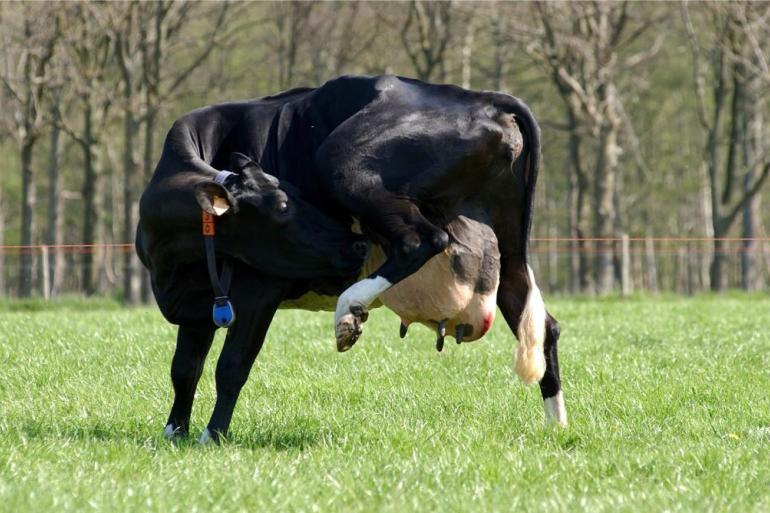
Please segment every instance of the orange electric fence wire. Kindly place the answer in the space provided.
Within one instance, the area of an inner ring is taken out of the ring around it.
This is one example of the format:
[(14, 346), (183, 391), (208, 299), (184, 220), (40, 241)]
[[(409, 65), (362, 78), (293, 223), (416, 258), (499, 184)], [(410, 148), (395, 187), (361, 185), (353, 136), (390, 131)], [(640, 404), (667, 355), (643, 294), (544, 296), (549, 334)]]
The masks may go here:
[[(36, 254), (41, 252), (79, 254), (94, 253), (101, 250), (110, 250), (121, 253), (134, 252), (134, 243), (92, 243), (90, 244), (62, 244), (48, 245), (44, 244), (28, 245), (0, 245), (0, 254)], [(731, 243), (757, 242), (762, 243), (770, 243), (770, 237), (756, 237), (752, 238), (732, 237), (627, 237), (628, 243), (651, 242), (659, 247), (665, 243), (681, 243), (664, 248), (654, 248), (652, 252), (659, 254), (675, 253), (676, 249), (685, 247), (684, 243), (700, 243), (699, 246), (717, 241), (726, 242), (728, 247), (723, 249), (723, 253), (741, 253), (748, 250)], [(620, 243), (625, 238), (619, 237), (533, 237), (529, 240), (533, 243), (532, 253), (596, 253), (608, 250), (591, 247), (565, 247), (547, 248), (543, 243), (603, 242)], [(688, 252), (711, 253), (710, 248), (705, 248), (694, 251), (688, 246)], [(649, 252), (648, 249), (634, 249), (632, 253)]]

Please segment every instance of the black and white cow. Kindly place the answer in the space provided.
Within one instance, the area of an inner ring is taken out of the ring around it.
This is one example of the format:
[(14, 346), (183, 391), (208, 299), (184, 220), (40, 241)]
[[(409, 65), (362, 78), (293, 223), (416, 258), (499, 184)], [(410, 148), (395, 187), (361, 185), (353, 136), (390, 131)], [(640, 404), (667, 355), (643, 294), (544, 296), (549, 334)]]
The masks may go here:
[[(233, 410), (277, 307), (319, 308), (318, 298), (336, 298), (335, 328), (338, 351), (348, 350), (361, 334), (371, 304), (379, 299), (402, 316), (402, 337), (410, 321), (422, 322), (438, 329), (438, 349), (449, 326), (458, 342), (478, 339), (489, 328), (497, 305), (519, 341), (513, 367), (525, 383), (539, 381), (548, 420), (565, 426), (567, 417), (561, 393), (557, 349), (559, 325), (547, 312), (526, 257), (540, 149), (539, 127), (527, 106), (516, 97), (494, 92), (478, 92), (393, 76), (345, 77), (312, 89), (296, 89), (265, 98), (216, 105), (193, 111), (176, 121), (167, 136), (162, 156), (141, 200), (136, 250), (152, 275), (153, 291), (164, 317), (180, 326), (171, 372), (176, 397), (165, 430), (167, 436), (187, 435), (194, 393), (217, 326), (211, 320), (212, 285), (208, 278), (201, 225), (201, 210), (215, 216), (217, 259), (233, 261), (233, 282), (230, 295), (238, 319), (229, 330), (216, 369), (217, 401), (201, 441), (216, 440), (227, 432)], [(430, 308), (419, 301), (417, 291), (428, 292)]]

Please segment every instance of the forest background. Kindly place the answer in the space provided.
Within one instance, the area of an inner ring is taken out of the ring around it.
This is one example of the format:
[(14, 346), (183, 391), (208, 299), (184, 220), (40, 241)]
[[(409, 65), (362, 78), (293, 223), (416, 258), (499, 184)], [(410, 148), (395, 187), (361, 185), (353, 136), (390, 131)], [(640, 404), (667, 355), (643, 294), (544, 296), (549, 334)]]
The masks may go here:
[(205, 3), (162, 2), (0, 3), (0, 267), (0, 296), (110, 295), (132, 303), (150, 299), (147, 277), (131, 249), (137, 220), (137, 200), (154, 167), (169, 125), (187, 111), (213, 103), (263, 96), (296, 86), (317, 86), (341, 74), (394, 74), (510, 93), (527, 101), (542, 125), (543, 154), (532, 237), (533, 265), (549, 293), (604, 294), (669, 291), (688, 294), (709, 290), (766, 290), (770, 279), (770, 212), (767, 208), (770, 170), (770, 2), (627, 2), (319, 2)]

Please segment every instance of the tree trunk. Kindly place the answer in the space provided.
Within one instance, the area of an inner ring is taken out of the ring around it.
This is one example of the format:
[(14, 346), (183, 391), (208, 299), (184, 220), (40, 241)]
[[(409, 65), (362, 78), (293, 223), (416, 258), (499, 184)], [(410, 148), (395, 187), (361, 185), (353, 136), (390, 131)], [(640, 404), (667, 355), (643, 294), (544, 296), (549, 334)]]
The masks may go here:
[[(62, 242), (62, 214), (60, 170), (61, 156), (60, 134), (61, 130), (53, 125), (50, 134), (49, 163), (48, 170), (48, 210), (46, 244), (50, 246), (59, 246)], [(56, 247), (49, 251), (48, 260), (49, 267), (47, 273), (49, 282), (45, 285), (51, 296), (55, 296), (60, 288), (63, 270), (63, 261)], [(58, 114), (57, 109), (53, 107), (52, 114), (55, 118)]]
[[(742, 235), (741, 268), (741, 286), (743, 290), (750, 291), (760, 290), (763, 286), (761, 272), (757, 264), (761, 247), (755, 239), (757, 232), (756, 227), (760, 209), (761, 196), (757, 193), (746, 203), (742, 213)], [(761, 109), (751, 109), (757, 100), (755, 92), (758, 87), (758, 80), (753, 80), (745, 90), (746, 112), (743, 147), (743, 163), (748, 167), (743, 183), (743, 194), (748, 196), (756, 175), (757, 167), (754, 162), (762, 151), (764, 118)]]
[(462, 88), (471, 89), (472, 71), (472, 64), (473, 48), (475, 36), (475, 25), (472, 19), (470, 20), (466, 28), (466, 32), (461, 52), (461, 64)]
[[(155, 128), (157, 112), (152, 105), (151, 100), (148, 99), (147, 107), (149, 110), (146, 117), (144, 125), (144, 149), (143, 160), (144, 178), (145, 184), (149, 179), (153, 171), (154, 155), (154, 148)], [(143, 270), (141, 274), (141, 300), (146, 303), (151, 301), (151, 289), (148, 271)]]
[(113, 250), (107, 246), (106, 228), (102, 212), (113, 212), (111, 188), (106, 186), (109, 182), (108, 169), (103, 165), (102, 153), (95, 142), (91, 150), (94, 172), (96, 178), (93, 199), (93, 211), (97, 214), (94, 220), (95, 235), (94, 240), (94, 280), (93, 290), (95, 294), (116, 283), (112, 269), (111, 254)]
[[(713, 218), (711, 198), (708, 182), (708, 175), (705, 165), (701, 167), (701, 178), (703, 186), (701, 193), (701, 219), (704, 237), (709, 238), (713, 238), (713, 225), (711, 221)], [(700, 256), (700, 264), (699, 269), (701, 286), (702, 290), (708, 290), (711, 288), (710, 275), (710, 267), (711, 259), (705, 247), (701, 247)]]
[(493, 21), (494, 53), (493, 82), (495, 91), (502, 91), (506, 90), (506, 84), (505, 80), (508, 68), (508, 61), (505, 49), (507, 46), (506, 38), (508, 37), (507, 25), (505, 16), (496, 16)]
[(3, 196), (2, 184), (0, 180), (0, 296), (5, 295), (5, 271), (6, 273), (5, 264), (5, 254), (2, 248), (5, 241), (5, 208)]
[(597, 238), (595, 266), (597, 293), (606, 294), (612, 290), (614, 278), (613, 245), (612, 241), (614, 210), (613, 196), (618, 162), (617, 147), (617, 128), (612, 124), (608, 123), (601, 127), (599, 137), (600, 147), (594, 179), (594, 203), (595, 207), (594, 226), (594, 233)]
[[(588, 294), (594, 294), (594, 282), (592, 278), (590, 260), (588, 250), (588, 245), (585, 239), (590, 216), (590, 205), (588, 200), (589, 190), (589, 180), (582, 166), (581, 153), (582, 138), (579, 132), (580, 128), (574, 110), (568, 105), (569, 159), (574, 177), (570, 183), (575, 185), (574, 196), (574, 215), (571, 248), (577, 269), (577, 281), (580, 292)], [(568, 103), (570, 99), (565, 99)]]
[[(82, 191), (84, 212), (82, 238), (84, 244), (92, 244), (96, 242), (96, 229), (98, 221), (98, 213), (96, 209), (97, 173), (94, 160), (93, 121), (92, 108), (88, 99), (85, 101), (83, 118), (84, 122), (83, 140), (81, 144), (83, 152), (84, 178)], [(86, 295), (91, 295), (95, 294), (94, 269), (94, 250), (90, 248), (83, 252), (82, 287)]]
[(568, 168), (567, 173), (569, 177), (567, 198), (569, 215), (568, 220), (568, 233), (570, 237), (569, 246), (569, 261), (568, 266), (569, 274), (568, 283), (569, 291), (574, 294), (580, 292), (580, 258), (577, 237), (579, 232), (578, 221), (578, 185), (577, 174), (573, 172), (573, 168), (568, 164)]
[(721, 223), (715, 223), (714, 228), (714, 238), (713, 253), (710, 268), (710, 282), (712, 291), (723, 292), (727, 287), (727, 281), (725, 277), (725, 272), (727, 257), (726, 252), (726, 243), (723, 239), (726, 235), (726, 231), (721, 225)]
[[(743, 240), (741, 246), (741, 286), (743, 290), (748, 291), (758, 290), (762, 288), (761, 279), (761, 275), (757, 272), (758, 268), (756, 264), (757, 256), (759, 252), (759, 246), (754, 239), (756, 236), (756, 219), (758, 216), (760, 199), (760, 195), (755, 195), (746, 205), (743, 210), (742, 225), (742, 235)], [(753, 173), (749, 172), (744, 179), (744, 190), (750, 187), (753, 180)]]
[[(123, 222), (122, 237), (123, 241), (129, 242), (134, 240), (137, 221), (138, 207), (135, 196), (134, 185), (137, 166), (134, 156), (134, 146), (137, 127), (131, 107), (130, 97), (127, 101), (128, 108), (124, 112), (124, 140), (123, 163)], [(128, 303), (136, 303), (139, 299), (140, 284), (138, 278), (140, 272), (137, 263), (137, 259), (133, 251), (126, 251), (123, 255), (123, 299)]]
[[(22, 141), (21, 150), (22, 197), (21, 230), (20, 245), (29, 246), (33, 245), (34, 222), (34, 215), (36, 200), (36, 194), (32, 164), (32, 153), (35, 140), (25, 137)], [(22, 248), (20, 256), (20, 263), (18, 289), (18, 297), (30, 297), (32, 289), (32, 273), (33, 259), (32, 248)]]

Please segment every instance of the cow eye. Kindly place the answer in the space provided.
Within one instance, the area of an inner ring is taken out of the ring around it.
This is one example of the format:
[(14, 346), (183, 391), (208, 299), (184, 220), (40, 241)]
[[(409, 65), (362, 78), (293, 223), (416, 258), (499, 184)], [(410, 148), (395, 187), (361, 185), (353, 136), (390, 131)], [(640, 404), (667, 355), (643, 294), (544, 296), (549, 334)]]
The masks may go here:
[(278, 203), (277, 207), (277, 211), (282, 214), (285, 214), (289, 209), (288, 203), (286, 201), (282, 201)]

